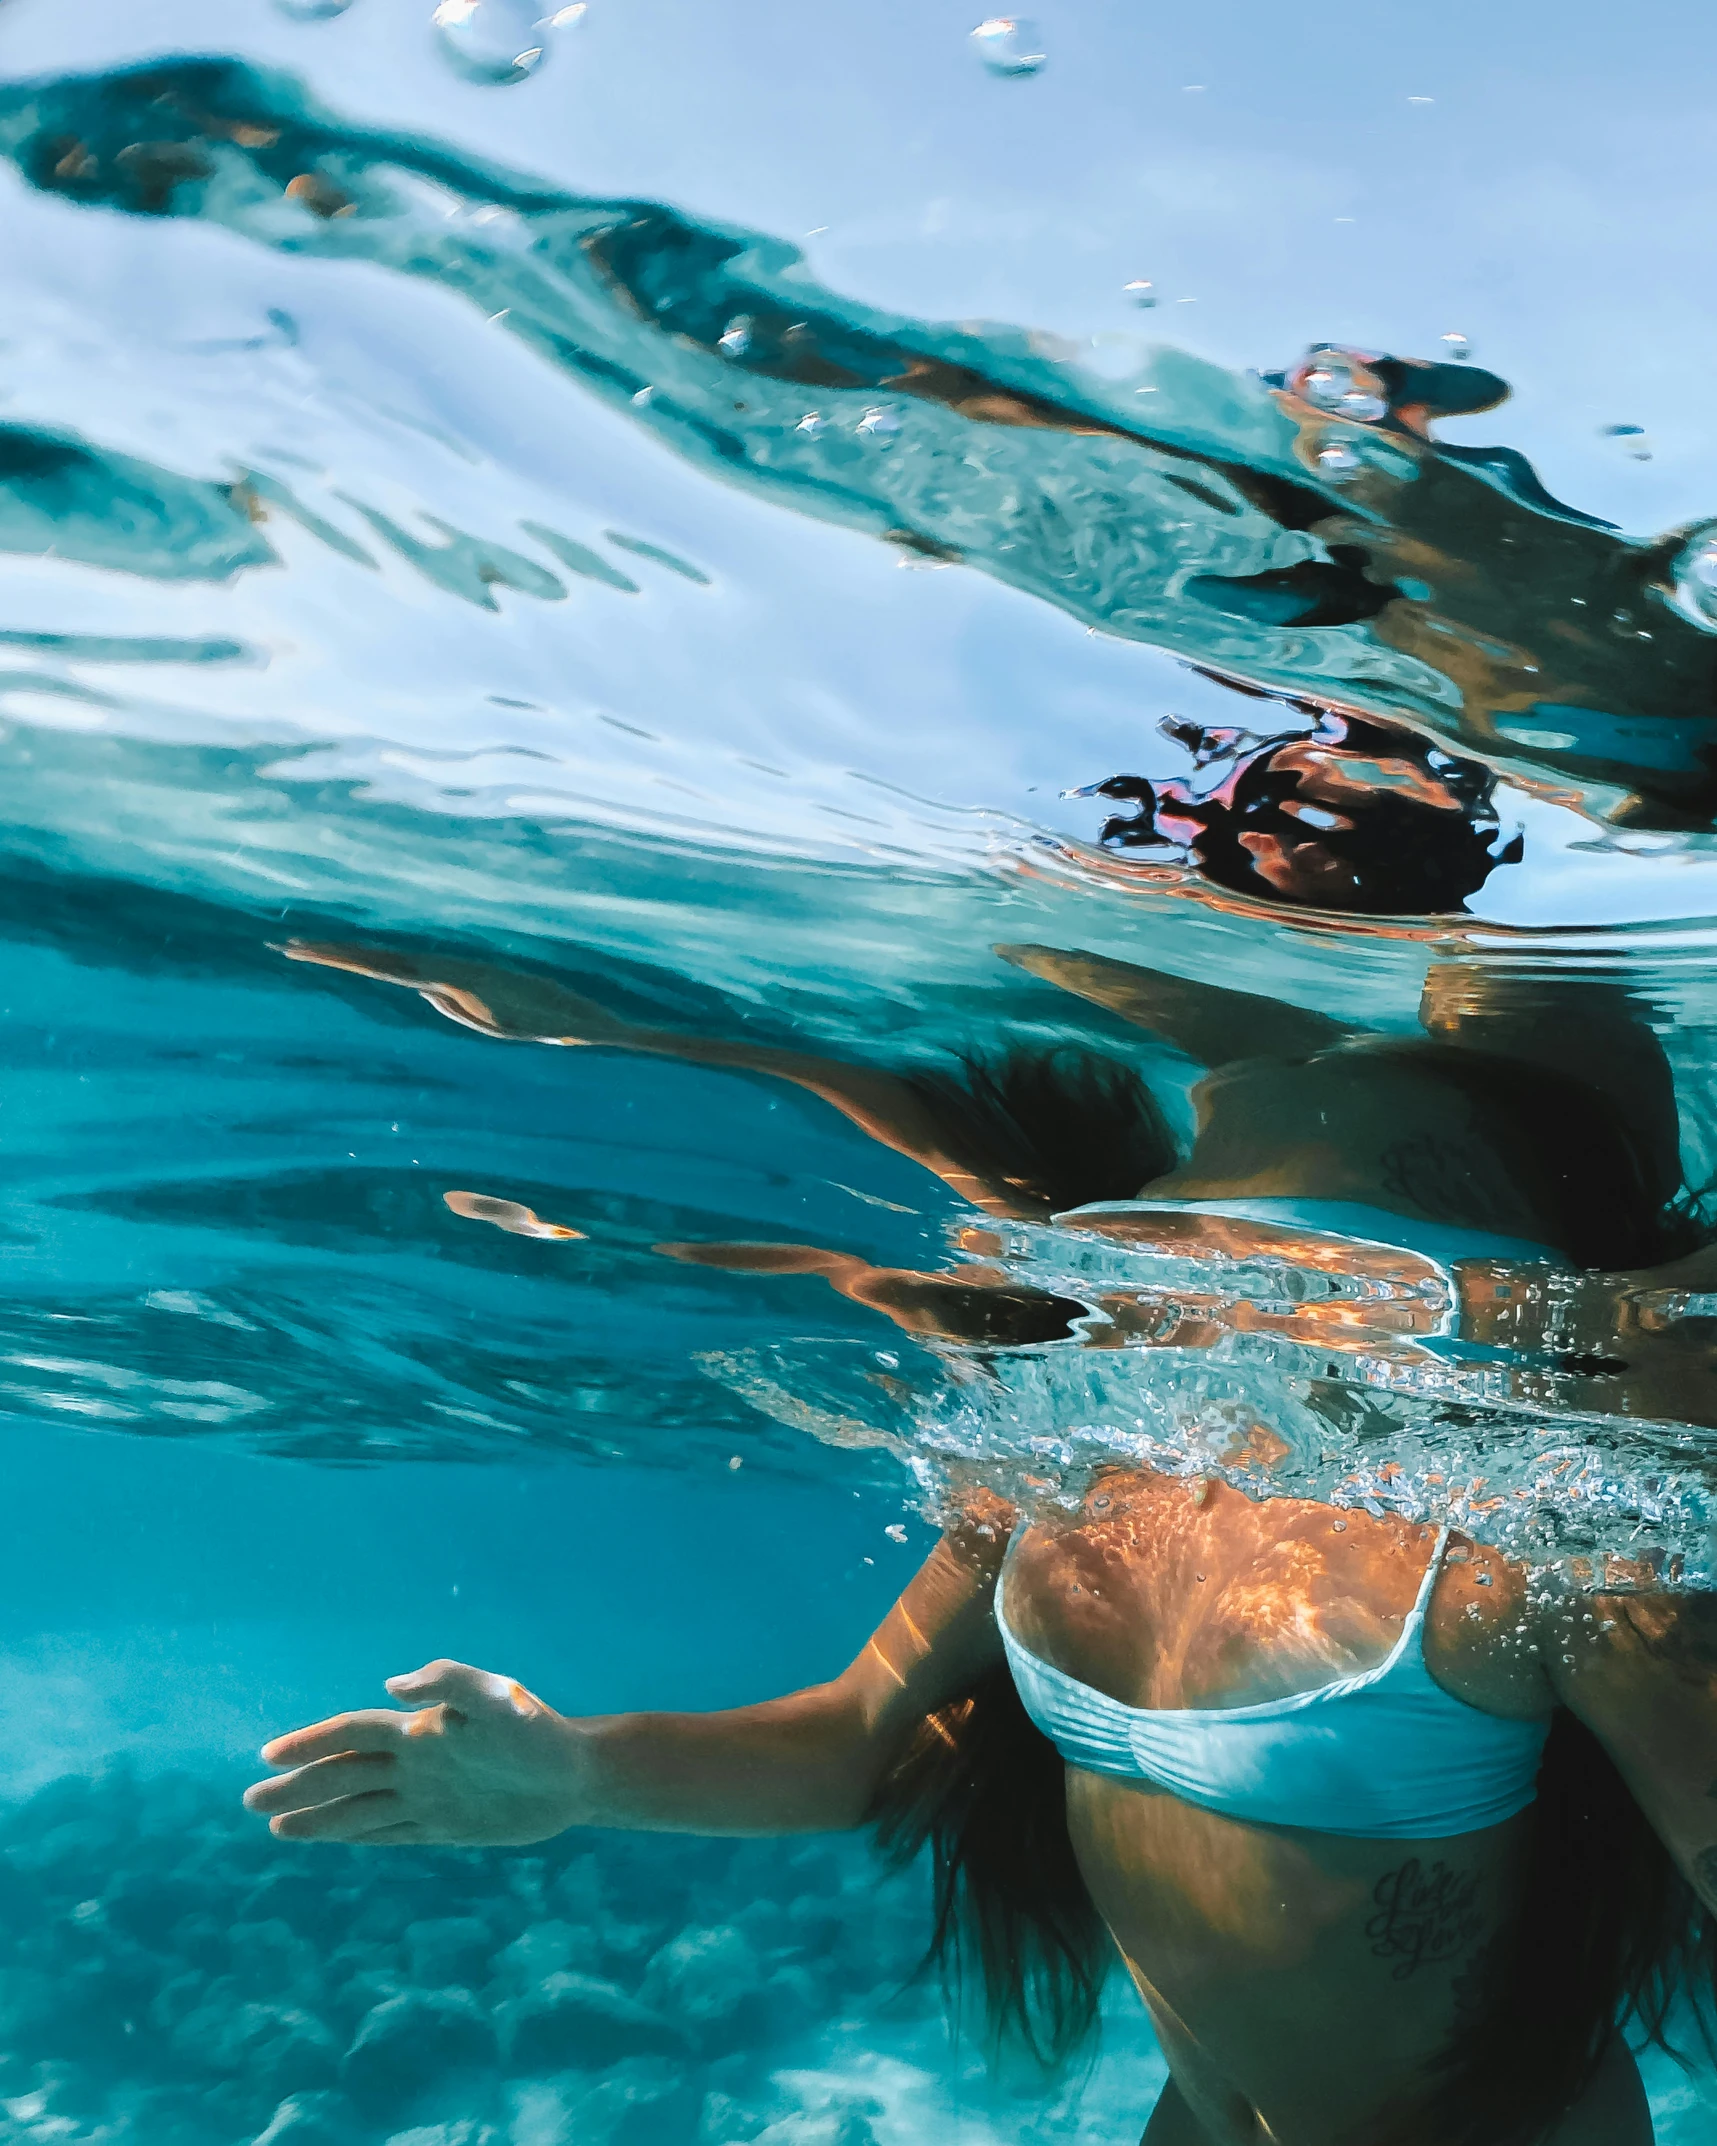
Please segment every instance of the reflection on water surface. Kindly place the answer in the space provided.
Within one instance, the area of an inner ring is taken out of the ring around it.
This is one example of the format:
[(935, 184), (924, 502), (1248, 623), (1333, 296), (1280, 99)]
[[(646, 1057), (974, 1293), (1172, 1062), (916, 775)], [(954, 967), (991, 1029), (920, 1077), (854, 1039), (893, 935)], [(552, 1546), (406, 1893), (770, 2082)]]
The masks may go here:
[[(813, 140), (774, 79), (780, 24), (746, 18), (743, 68), (676, 13), (279, 6), (240, 26), (189, 1), (173, 34), (93, 8), (78, 41), (26, 4), (0, 86), (9, 288), (0, 461), (8, 1170), (0, 1378), (33, 1536), (6, 1601), (0, 2130), (19, 2141), (855, 2146), (1023, 2135), (1188, 2142), (1695, 2140), (1715, 2107), (1698, 2031), (1717, 1859), (1711, 1642), (1717, 1134), (1710, 1089), (1717, 737), (1717, 521), (1675, 395), (1623, 413), (1477, 271), (1446, 272), (1425, 201), (1467, 230), (1468, 183), (1398, 122), (1472, 139), (1487, 88), (1405, 89), (1370, 51), (1310, 135), (1276, 31), (1269, 78), (1164, 24), (1185, 88), (1142, 76), (1168, 161), (1124, 185), (1131, 26), (929, 19), (898, 27), (885, 131), (844, 100), (871, 62), (801, 26), (827, 104)], [(1423, 271), (1332, 255), (1351, 163)], [(946, 2034), (924, 1946), (975, 1909), (981, 1937)], [(1301, 291), (1281, 300), (1259, 236), (1312, 203)], [(1531, 101), (1485, 140), (1501, 200), (1536, 153)], [(1536, 58), (1572, 99), (1593, 94), (1577, 26)], [(1250, 298), (1183, 313), (1187, 260)], [(365, 1715), (385, 1674), (459, 1654), (392, 1695), (421, 1713)]]

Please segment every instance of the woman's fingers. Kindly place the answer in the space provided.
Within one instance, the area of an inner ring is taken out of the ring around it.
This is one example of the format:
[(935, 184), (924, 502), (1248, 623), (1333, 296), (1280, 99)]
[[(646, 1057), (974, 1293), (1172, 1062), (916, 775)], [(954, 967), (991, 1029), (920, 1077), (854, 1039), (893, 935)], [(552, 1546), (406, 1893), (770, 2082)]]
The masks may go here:
[(487, 1003), (471, 991), (450, 985), (424, 985), (419, 986), (421, 996), (432, 1008), (459, 1025), (500, 1040), (519, 1040), (514, 1031), (498, 1022)]
[(440, 1659), (411, 1672), (386, 1679), (386, 1688), (391, 1696), (419, 1705), (491, 1703), (509, 1698), (512, 1680), (450, 1659)]
[(288, 1768), (347, 1752), (372, 1752), (396, 1749), (412, 1717), (389, 1710), (371, 1709), (340, 1715), (280, 1736), (262, 1747), (261, 1756), (271, 1767)]
[(436, 979), (426, 971), (422, 963), (411, 955), (350, 944), (290, 940), (277, 948), (289, 960), (338, 969), (380, 981), (414, 987)]
[(391, 1784), (388, 1778), (398, 1761), (392, 1752), (347, 1752), (303, 1765), (290, 1772), (253, 1785), (243, 1797), (245, 1808), (255, 1813), (270, 1815), (313, 1808), (347, 1796)]
[(270, 1818), (270, 1832), (283, 1839), (365, 1843), (382, 1834), (396, 1834), (401, 1824), (398, 1796), (393, 1790), (379, 1789), (346, 1797), (309, 1809), (286, 1812)]
[(572, 1044), (595, 1042), (625, 1043), (635, 1035), (628, 1025), (598, 1003), (548, 978), (459, 957), (417, 955), (359, 945), (291, 940), (275, 949), (291, 960), (336, 969), (419, 992), (429, 1005), (452, 1021), (494, 1038)]

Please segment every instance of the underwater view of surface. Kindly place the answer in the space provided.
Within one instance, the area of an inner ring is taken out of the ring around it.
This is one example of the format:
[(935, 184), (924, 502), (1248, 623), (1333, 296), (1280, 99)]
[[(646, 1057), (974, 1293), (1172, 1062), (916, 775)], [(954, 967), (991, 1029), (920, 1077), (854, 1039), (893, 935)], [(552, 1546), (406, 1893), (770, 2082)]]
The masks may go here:
[(983, 21), (943, 0), (787, 9), (779, 0), (0, 0), (1, 1381), (10, 1522), (0, 1608), (0, 2146), (977, 2146), (1017, 2138), (1203, 2146), (1691, 2146), (1717, 2133), (1717, 434), (1697, 382), (1717, 343), (1708, 243), (1717, 35), (1685, 0), (1630, 28), (1586, 0), (1314, 20), (1245, 0), (1174, 14), (1103, 0)]

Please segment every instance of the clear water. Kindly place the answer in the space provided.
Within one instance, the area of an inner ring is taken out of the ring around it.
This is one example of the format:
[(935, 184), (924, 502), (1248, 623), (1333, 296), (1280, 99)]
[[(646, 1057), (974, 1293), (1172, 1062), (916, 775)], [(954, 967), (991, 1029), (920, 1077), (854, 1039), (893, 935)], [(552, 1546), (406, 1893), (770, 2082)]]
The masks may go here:
[[(1433, 49), (1387, 22), (1097, 6), (979, 25), (941, 2), (841, 12), (603, 0), (547, 18), (500, 1), (9, 2), (0, 18), (0, 761), (5, 793), (0, 1368), (13, 1522), (0, 1592), (0, 2139), (432, 2144), (898, 2146), (923, 2139), (1134, 2136), (1164, 2073), (1136, 2006), (1117, 1988), (1097, 2073), (1044, 2103), (986, 2075), (909, 1977), (926, 1927), (917, 1879), (880, 1884), (862, 1841), (734, 1845), (586, 1835), (500, 1858), (283, 1852), (234, 1799), (265, 1734), (378, 1696), (381, 1676), (439, 1653), (502, 1666), (567, 1710), (724, 1705), (824, 1676), (855, 1651), (926, 1548), (951, 1473), (1053, 1502), (1109, 1457), (1469, 1526), (1563, 1585), (1608, 1557), (1691, 1586), (1715, 1585), (1709, 1412), (1686, 1377), (1609, 1383), (1579, 1353), (1448, 1339), (1437, 1274), (1135, 1240), (1090, 1226), (985, 1219), (940, 1178), (796, 1084), (691, 1057), (503, 1042), (293, 944), (498, 967), (696, 1043), (899, 1069), (1013, 1045), (1125, 1054), (1184, 1139), (1197, 1066), (1010, 948), (1047, 948), (1209, 981), (1405, 1042), (1433, 970), (1476, 998), (1578, 991), (1657, 1037), (1674, 1078), (1685, 1188), (1716, 1180), (1710, 421), (1689, 374), (1708, 338), (1705, 20), (1679, 3), (1636, 37), (1599, 9), (1445, 9)], [(1142, 785), (1214, 786), (1160, 719), (1279, 735), (1332, 708), (1394, 723), (1491, 774), (1482, 883), (1437, 916), (1236, 895), (1180, 848), (1128, 842)], [(676, 1258), (664, 1246), (799, 1244), (919, 1275), (969, 1262), (1081, 1312), (1059, 1340), (996, 1350), (897, 1323), (815, 1277)], [(1515, 399), (1417, 432), (1373, 349), (1496, 371)], [(565, 1969), (619, 1985), (630, 2025), (544, 2023), (542, 1979)], [(1661, 2062), (1649, 2074), (1661, 2140), (1707, 2137), (1717, 2093)], [(1215, 1335), (1161, 1344), (1191, 1307)]]

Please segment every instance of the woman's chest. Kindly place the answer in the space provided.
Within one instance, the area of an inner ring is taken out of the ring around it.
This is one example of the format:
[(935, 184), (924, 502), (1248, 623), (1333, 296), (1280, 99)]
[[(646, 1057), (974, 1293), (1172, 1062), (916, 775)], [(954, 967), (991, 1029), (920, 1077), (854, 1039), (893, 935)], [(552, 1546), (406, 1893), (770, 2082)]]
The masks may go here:
[(1505, 1716), (1546, 1712), (1547, 1688), (1522, 1573), (1491, 1551), (1441, 1538), (1433, 1527), (1296, 1500), (1254, 1502), (1220, 1482), (1116, 1475), (1095, 1486), (1077, 1514), (1034, 1525), (1015, 1537), (1004, 1580), (1004, 1615), (1014, 1641), (1051, 1667), (1128, 1707), (1157, 1710), (1248, 1707), (1421, 1663), (1451, 1696)]

